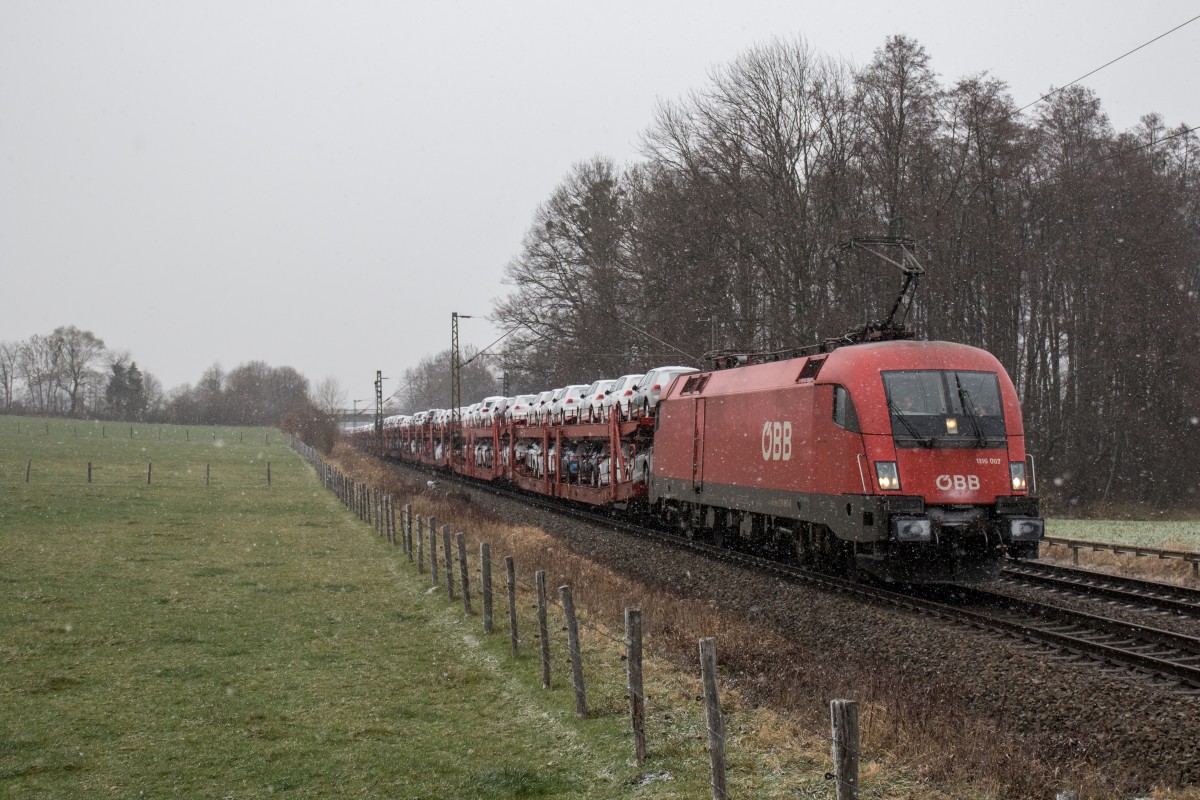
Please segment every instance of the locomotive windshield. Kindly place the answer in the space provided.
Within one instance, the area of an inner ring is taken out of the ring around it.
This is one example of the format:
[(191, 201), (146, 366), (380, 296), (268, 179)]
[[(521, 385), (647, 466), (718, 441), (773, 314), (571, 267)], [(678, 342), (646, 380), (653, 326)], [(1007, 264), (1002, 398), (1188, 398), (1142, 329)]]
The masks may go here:
[(987, 372), (922, 370), (883, 372), (883, 379), (896, 446), (904, 447), (975, 448), (997, 448), (1006, 446), (1006, 433), (997, 374)]

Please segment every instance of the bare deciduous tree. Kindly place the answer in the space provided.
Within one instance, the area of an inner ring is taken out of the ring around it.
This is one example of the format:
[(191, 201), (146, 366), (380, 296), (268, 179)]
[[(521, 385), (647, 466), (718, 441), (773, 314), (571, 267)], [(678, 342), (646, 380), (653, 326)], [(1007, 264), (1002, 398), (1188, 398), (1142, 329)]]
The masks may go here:
[[(401, 408), (407, 413), (434, 408), (448, 408), (451, 404), (451, 352), (449, 348), (435, 355), (423, 359), (415, 366), (405, 370), (403, 380), (397, 395)], [(501, 389), (501, 383), (489, 366), (489, 360), (476, 346), (466, 345), (462, 351), (461, 387), (463, 404), (468, 405), (490, 395), (496, 395)]]
[(981, 75), (940, 86), (922, 45), (894, 35), (860, 71), (815, 56), (802, 41), (770, 43), (714, 70), (708, 86), (657, 108), (642, 147), (648, 162), (618, 172), (600, 159), (576, 167), (536, 213), (518, 257), (506, 269), (514, 291), (495, 307), (496, 321), (511, 329), (503, 365), (532, 390), (654, 366), (655, 344), (692, 352), (727, 346), (761, 350), (806, 344), (884, 315), (896, 290), (887, 268), (840, 256), (837, 245), (851, 236), (884, 234), (914, 238), (928, 272), (912, 320), (921, 334), (987, 347), (1007, 366), (1025, 400), (1027, 440), (1053, 497), (1066, 502), (1157, 502), (1200, 494), (1195, 479), (1170, 460), (1200, 455), (1199, 371), (1191, 367), (1200, 338), (1200, 183), (1196, 133), (1149, 114), (1133, 132), (1114, 134), (1095, 94), (1078, 85), (1053, 94), (1034, 117), (1020, 117), (1003, 82)]
[(18, 372), (25, 383), (25, 388), (30, 407), (40, 413), (56, 413), (60, 405), (61, 372), (62, 360), (61, 344), (53, 336), (35, 335), (21, 345), (18, 355)]
[(51, 335), (60, 353), (61, 384), (69, 399), (68, 415), (75, 416), (79, 410), (80, 391), (90, 385), (98, 383), (102, 377), (97, 369), (106, 354), (104, 342), (89, 331), (81, 330), (74, 325), (57, 327)]
[(18, 362), (20, 351), (20, 344), (15, 342), (0, 342), (0, 389), (3, 393), (4, 407), (5, 412), (12, 410), (13, 405), (15, 384), (18, 373)]
[(312, 395), (312, 403), (319, 411), (332, 417), (336, 417), (347, 404), (347, 393), (338, 379), (331, 376), (323, 379), (315, 385)]

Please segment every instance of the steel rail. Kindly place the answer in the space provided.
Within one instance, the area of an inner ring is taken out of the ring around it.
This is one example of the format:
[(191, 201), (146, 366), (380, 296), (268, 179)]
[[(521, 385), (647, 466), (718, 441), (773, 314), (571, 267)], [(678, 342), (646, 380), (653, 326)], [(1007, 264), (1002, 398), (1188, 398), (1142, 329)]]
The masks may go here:
[[(668, 532), (660, 528), (650, 528), (597, 512), (589, 507), (570, 505), (460, 475), (439, 472), (439, 476), (452, 478), (477, 489), (555, 513), (599, 525), (617, 532), (699, 553), (706, 556), (791, 580), (979, 629), (988, 630), (1024, 641), (1047, 645), (1066, 652), (1172, 681), (1190, 695), (1200, 691), (1200, 639), (1063, 609), (960, 586), (953, 588), (956, 595), (975, 598), (986, 610), (971, 609), (921, 597), (919, 592), (897, 591), (820, 572)], [(1020, 614), (995, 608), (998, 604), (1025, 608)], [(1166, 652), (1149, 652), (1166, 648)]]
[(1003, 565), (1002, 574), (1004, 579), (1055, 587), (1060, 589), (1118, 600), (1140, 607), (1150, 606), (1182, 614), (1200, 616), (1200, 590), (1152, 581), (1148, 581), (1075, 568), (1021, 561), (1013, 561)]
[(957, 595), (986, 609), (985, 614), (991, 618), (1033, 631), (1040, 638), (1052, 639), (1088, 655), (1098, 657), (1110, 662), (1128, 664), (1147, 672), (1177, 679), (1193, 687), (1200, 688), (1200, 638), (1193, 637), (1129, 622), (1063, 608), (1050, 604), (1018, 599), (976, 587), (959, 587), (954, 590)]

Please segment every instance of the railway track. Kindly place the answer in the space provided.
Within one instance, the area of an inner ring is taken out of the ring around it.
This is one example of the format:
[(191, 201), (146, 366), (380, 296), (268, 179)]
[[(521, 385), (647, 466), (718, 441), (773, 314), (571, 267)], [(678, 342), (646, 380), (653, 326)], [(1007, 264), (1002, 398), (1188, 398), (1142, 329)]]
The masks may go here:
[(1148, 626), (1060, 607), (1049, 603), (1018, 599), (1007, 595), (971, 586), (947, 591), (956, 599), (955, 610), (965, 615), (977, 615), (983, 626), (1008, 631), (1026, 640), (1043, 642), (1103, 665), (1128, 667), (1162, 681), (1190, 694), (1200, 694), (1200, 639)]
[(1049, 588), (1066, 593), (1083, 593), (1092, 598), (1101, 597), (1139, 607), (1148, 607), (1179, 614), (1200, 617), (1200, 590), (1067, 567), (1055, 566), (1033, 562), (1013, 562), (1003, 568), (1002, 575), (1004, 580)]
[[(1052, 649), (1074, 663), (1113, 671), (1132, 672), (1148, 678), (1160, 687), (1191, 695), (1200, 695), (1200, 639), (1133, 623), (1066, 609), (1052, 604), (1021, 599), (973, 587), (897, 590), (814, 571), (747, 552), (728, 549), (583, 508), (564, 505), (502, 487), (455, 477), (473, 488), (604, 527), (614, 531), (695, 552), (717, 560), (876, 603), (994, 633)], [(1151, 592), (1144, 588), (1141, 593), (1122, 596), (1146, 604)], [(1013, 570), (1013, 576), (1021, 570), (1023, 579), (1038, 569)]]

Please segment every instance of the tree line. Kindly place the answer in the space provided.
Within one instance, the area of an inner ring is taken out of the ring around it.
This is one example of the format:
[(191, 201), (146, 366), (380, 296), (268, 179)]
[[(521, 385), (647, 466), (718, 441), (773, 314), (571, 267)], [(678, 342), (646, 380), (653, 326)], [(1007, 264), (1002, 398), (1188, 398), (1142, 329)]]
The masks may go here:
[(0, 388), (3, 413), (24, 413), (82, 418), (206, 425), (278, 425), (290, 414), (290, 424), (321, 432), (316, 444), (332, 437), (337, 418), (345, 404), (344, 393), (336, 379), (328, 378), (311, 387), (309, 380), (291, 366), (273, 367), (261, 361), (249, 361), (227, 372), (216, 363), (204, 371), (196, 385), (185, 384), (165, 393), (155, 376), (140, 368), (127, 351), (111, 350), (95, 333), (72, 326), (60, 326), (49, 334), (36, 334), (20, 342), (0, 342)]
[(775, 350), (810, 344), (885, 317), (899, 285), (899, 273), (842, 249), (843, 242), (861, 236), (909, 237), (927, 271), (908, 322), (923, 338), (960, 341), (989, 349), (1006, 365), (1023, 400), (1028, 449), (1035, 456), (1042, 494), (1060, 504), (1141, 503), (1162, 507), (1196, 501), (1197, 470), (1182, 468), (1200, 448), (1200, 373), (1193, 362), (1200, 343), (1200, 188), (1195, 131), (1148, 113), (1134, 129), (1115, 133), (1096, 94), (1078, 84), (1053, 93), (1022, 114), (1002, 81), (982, 74), (942, 84), (923, 46), (908, 37), (893, 36), (859, 69), (820, 55), (802, 40), (774, 41), (714, 70), (704, 88), (656, 108), (642, 139), (643, 160), (622, 167), (601, 156), (578, 163), (536, 211), (518, 253), (504, 270), (512, 291), (493, 308), (497, 324), (511, 330), (499, 362), (520, 391), (613, 376), (671, 362), (703, 364), (703, 353), (720, 349)]
[(23, 341), (0, 342), (0, 399), (4, 413), (28, 413), (74, 417), (114, 418), (136, 420), (157, 414), (165, 401), (161, 383), (151, 374), (140, 370), (127, 351), (111, 350), (92, 332), (70, 325), (58, 327), (48, 334), (36, 334)]

